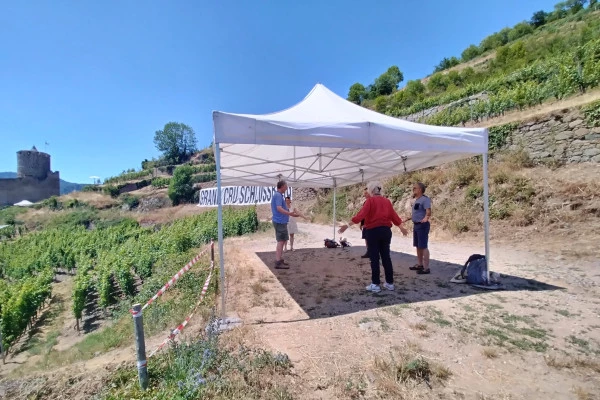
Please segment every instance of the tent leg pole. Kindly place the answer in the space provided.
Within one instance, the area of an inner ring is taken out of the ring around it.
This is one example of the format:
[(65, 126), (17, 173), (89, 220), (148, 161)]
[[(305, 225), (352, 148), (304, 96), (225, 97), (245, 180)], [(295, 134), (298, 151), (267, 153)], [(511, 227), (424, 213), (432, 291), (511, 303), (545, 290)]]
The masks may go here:
[(336, 238), (336, 186), (334, 183), (333, 194), (333, 239), (335, 242)]
[(485, 247), (485, 253), (487, 264), (487, 276), (488, 284), (490, 281), (490, 246), (489, 241), (490, 237), (489, 220), (489, 196), (488, 173), (488, 154), (484, 152), (483, 157), (483, 186), (484, 208), (484, 225)]
[(217, 193), (218, 215), (218, 237), (219, 253), (220, 273), (221, 307), (221, 318), (226, 319), (226, 305), (225, 280), (224, 257), (223, 234), (223, 217), (222, 200), (221, 168), (220, 157), (221, 159), (219, 143), (215, 143), (215, 165), (217, 174)]

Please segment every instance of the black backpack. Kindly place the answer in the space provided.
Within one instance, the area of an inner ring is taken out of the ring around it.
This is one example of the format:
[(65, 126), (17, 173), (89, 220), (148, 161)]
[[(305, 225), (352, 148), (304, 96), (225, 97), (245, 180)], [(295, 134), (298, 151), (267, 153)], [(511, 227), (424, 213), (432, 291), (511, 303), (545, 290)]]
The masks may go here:
[(325, 247), (330, 248), (336, 248), (340, 246), (336, 241), (329, 239), (325, 239), (324, 242)]

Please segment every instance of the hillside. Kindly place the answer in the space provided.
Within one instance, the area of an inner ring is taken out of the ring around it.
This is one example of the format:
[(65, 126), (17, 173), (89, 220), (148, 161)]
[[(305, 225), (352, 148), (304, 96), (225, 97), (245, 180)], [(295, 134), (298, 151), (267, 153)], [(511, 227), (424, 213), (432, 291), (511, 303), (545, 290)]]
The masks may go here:
[[(86, 184), (82, 184), (69, 182), (60, 179), (60, 194), (62, 195), (70, 193), (76, 191), (81, 191)], [(17, 173), (13, 172), (0, 172), (0, 179), (4, 179), (15, 178), (17, 177)]]
[(446, 58), (436, 67), (433, 74), (425, 79), (408, 81), (402, 89), (398, 90), (398, 86), (403, 80), (403, 74), (397, 66), (391, 67), (370, 85), (355, 84), (349, 89), (348, 100), (393, 116), (434, 125), (463, 125), (501, 116), (514, 110), (520, 111), (551, 101), (560, 100), (592, 90), (600, 85), (600, 15), (597, 2), (585, 8), (567, 2), (557, 4), (554, 11), (547, 13), (542, 11), (535, 13), (529, 22), (524, 21), (511, 28), (506, 28), (483, 39), (479, 45), (471, 45), (462, 54), (460, 60), (456, 57)]

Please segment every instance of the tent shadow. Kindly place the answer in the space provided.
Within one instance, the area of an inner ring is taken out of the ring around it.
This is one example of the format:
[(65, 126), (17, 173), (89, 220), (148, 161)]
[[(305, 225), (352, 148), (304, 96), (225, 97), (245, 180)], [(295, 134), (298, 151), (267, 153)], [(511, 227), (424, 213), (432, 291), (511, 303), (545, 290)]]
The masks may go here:
[[(468, 285), (451, 283), (450, 280), (462, 266), (438, 260), (431, 260), (430, 265), (432, 273), (428, 275), (419, 275), (407, 269), (416, 263), (416, 257), (405, 253), (392, 252), (392, 260), (394, 268), (395, 291), (383, 290), (377, 294), (365, 292), (365, 286), (371, 282), (370, 260), (359, 258), (364, 251), (364, 246), (346, 249), (308, 248), (284, 253), (284, 257), (290, 269), (274, 269), (275, 251), (255, 253), (271, 271), (288, 293), (311, 319), (342, 315), (391, 305), (415, 303), (480, 295), (491, 292)], [(535, 280), (509, 275), (502, 274), (503, 292), (512, 291), (546, 291), (559, 290), (563, 288)], [(382, 283), (384, 281), (382, 269), (381, 274)]]

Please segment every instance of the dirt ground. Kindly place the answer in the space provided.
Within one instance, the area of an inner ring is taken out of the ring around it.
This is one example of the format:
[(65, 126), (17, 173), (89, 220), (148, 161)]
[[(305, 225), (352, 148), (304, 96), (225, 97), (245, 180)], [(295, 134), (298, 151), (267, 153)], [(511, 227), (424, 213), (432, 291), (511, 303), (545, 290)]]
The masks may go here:
[[(432, 275), (417, 275), (408, 269), (415, 261), (411, 240), (396, 231), (392, 246), (396, 288), (394, 292), (368, 293), (363, 289), (370, 281), (369, 260), (361, 259), (364, 249), (359, 230), (346, 231), (347, 239), (356, 246), (348, 249), (328, 249), (323, 247), (323, 239), (332, 237), (333, 227), (299, 223), (301, 232), (296, 239), (296, 251), (285, 254), (290, 270), (273, 269), (274, 247), (271, 231), (253, 237), (232, 239), (226, 247), (226, 262), (230, 277), (227, 292), (229, 307), (243, 319), (247, 341), (290, 355), (300, 379), (297, 390), (301, 399), (367, 398), (528, 399), (593, 399), (600, 394), (600, 301), (597, 297), (600, 274), (600, 262), (567, 257), (548, 258), (531, 251), (517, 250), (511, 245), (492, 244), (491, 270), (501, 273), (505, 291), (488, 291), (448, 282), (469, 255), (483, 252), (483, 244), (434, 241), (431, 245)], [(397, 373), (406, 357), (423, 358), (436, 368), (429, 382), (398, 382)]]
[[(293, 392), (298, 399), (365, 399), (380, 398), (407, 399), (596, 399), (600, 393), (600, 303), (597, 296), (600, 279), (600, 262), (594, 257), (583, 258), (580, 251), (563, 251), (571, 246), (555, 244), (552, 252), (542, 239), (537, 247), (533, 242), (492, 242), (491, 269), (502, 274), (505, 291), (487, 291), (448, 282), (469, 255), (483, 252), (483, 241), (473, 238), (451, 241), (438, 236), (430, 242), (432, 275), (419, 276), (407, 268), (415, 263), (411, 240), (395, 230), (392, 244), (396, 291), (370, 294), (363, 289), (370, 281), (369, 261), (359, 257), (365, 250), (358, 229), (351, 229), (344, 234), (354, 246), (347, 249), (325, 249), (322, 240), (333, 236), (333, 227), (299, 222), (300, 232), (296, 238), (296, 251), (284, 253), (290, 270), (273, 269), (274, 243), (271, 230), (226, 241), (227, 313), (241, 317), (244, 325), (227, 334), (231, 339), (289, 355), (294, 364)], [(113, 350), (86, 361), (54, 367), (50, 370), (38, 369), (51, 349), (63, 350), (73, 346), (84, 336), (74, 332), (70, 309), (70, 278), (66, 277), (56, 284), (51, 310), (28, 351), (23, 351), (0, 368), (0, 376), (9, 377), (0, 383), (0, 398), (29, 398), (28, 393), (46, 393), (41, 398), (72, 399), (90, 399), (105, 383), (105, 379), (117, 366), (135, 360), (133, 346)], [(204, 327), (204, 321), (194, 318), (179, 339), (194, 338)], [(405, 372), (420, 359), (430, 367), (423, 375), (407, 380)], [(165, 338), (166, 332), (147, 339), (148, 351), (153, 349)]]

